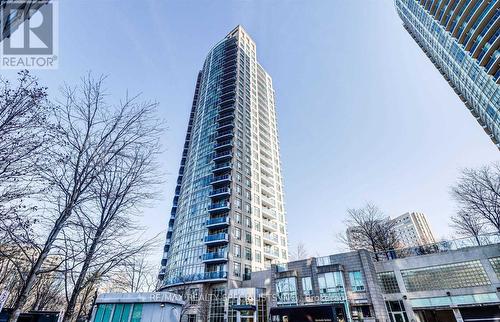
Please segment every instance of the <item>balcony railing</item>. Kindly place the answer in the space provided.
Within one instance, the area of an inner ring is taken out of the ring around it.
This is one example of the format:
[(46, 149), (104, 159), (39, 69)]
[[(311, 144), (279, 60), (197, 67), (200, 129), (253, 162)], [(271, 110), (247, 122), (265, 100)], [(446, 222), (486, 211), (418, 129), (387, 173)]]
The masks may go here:
[(216, 139), (220, 139), (228, 137), (232, 137), (233, 135), (233, 131), (231, 130), (227, 130), (223, 131), (218, 131), (216, 135)]
[(230, 162), (222, 162), (224, 163), (219, 163), (215, 165), (213, 171), (219, 171), (225, 169), (230, 168), (232, 167), (232, 163)]
[(219, 160), (230, 158), (232, 157), (232, 151), (228, 150), (230, 151), (226, 151), (215, 154), (213, 159), (214, 161)]
[(234, 118), (234, 114), (233, 113), (229, 113), (231, 114), (220, 115), (217, 117), (217, 121), (222, 123), (222, 122), (226, 121), (231, 120)]
[(230, 203), (227, 201), (223, 201), (221, 202), (216, 202), (211, 204), (208, 209), (210, 212), (214, 212), (220, 210), (229, 210), (230, 208)]
[(265, 228), (269, 229), (267, 230), (276, 231), (277, 229), (277, 223), (275, 222), (267, 221), (263, 221), (262, 224), (264, 227)]
[(205, 236), (204, 241), (205, 243), (210, 244), (222, 242), (228, 242), (228, 234), (226, 233), (221, 233), (217, 234), (213, 234)]
[(276, 244), (278, 243), (278, 236), (276, 234), (272, 234), (264, 233), (263, 238), (264, 239), (266, 240), (264, 241), (269, 241)]
[(210, 262), (223, 261), (227, 260), (227, 252), (225, 251), (221, 251), (217, 252), (210, 252), (203, 254), (202, 259), (205, 262)]
[(262, 211), (262, 215), (267, 218), (276, 219), (277, 217), (276, 211), (274, 210), (263, 207), (261, 210)]
[(229, 217), (225, 216), (224, 217), (220, 217), (208, 219), (206, 222), (206, 227), (209, 228), (227, 226), (229, 223)]
[(385, 261), (409, 257), (425, 255), (445, 252), (467, 248), (481, 246), (500, 244), (500, 234), (488, 234), (484, 235), (480, 235), (477, 239), (473, 237), (464, 238), (439, 242), (420, 246), (398, 249), (381, 252), (374, 254), (375, 260), (380, 261)]
[(220, 176), (214, 176), (211, 181), (212, 184), (216, 183), (220, 183), (224, 182), (231, 181), (231, 175), (222, 175)]
[(220, 149), (226, 147), (232, 147), (233, 143), (231, 140), (228, 140), (215, 144), (215, 148), (218, 149)]
[(270, 256), (275, 257), (279, 257), (279, 252), (275, 250), (267, 248), (264, 249), (264, 254)]
[(218, 130), (229, 128), (234, 126), (233, 122), (231, 121), (228, 121), (224, 122), (220, 122), (217, 127)]
[(210, 197), (226, 195), (229, 195), (231, 192), (230, 188), (226, 187), (222, 188), (220, 188), (212, 190), (209, 195)]
[(193, 283), (198, 281), (213, 280), (227, 279), (227, 271), (215, 271), (213, 272), (206, 272), (195, 274), (170, 278), (164, 281), (164, 285), (172, 285), (189, 283)]

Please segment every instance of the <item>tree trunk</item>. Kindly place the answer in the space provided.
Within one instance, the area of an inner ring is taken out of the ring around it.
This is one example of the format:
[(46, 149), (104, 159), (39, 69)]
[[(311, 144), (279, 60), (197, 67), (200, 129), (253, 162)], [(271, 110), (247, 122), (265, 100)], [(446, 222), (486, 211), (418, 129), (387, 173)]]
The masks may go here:
[(45, 243), (44, 247), (38, 256), (35, 262), (32, 266), (24, 282), (12, 307), (13, 312), (10, 318), (9, 317), (9, 322), (17, 322), (20, 315), (22, 309), (26, 302), (28, 298), (29, 293), (33, 286), (36, 281), (37, 275), (41, 268), (45, 260), (48, 256), (51, 249), (58, 235), (62, 228), (63, 224), (68, 218), (71, 213), (72, 208), (66, 207), (56, 222), (51, 231)]
[(65, 312), (63, 320), (65, 322), (70, 322), (74, 312), (79, 294), (80, 294), (81, 289), (89, 268), (102, 234), (103, 232), (103, 227), (99, 227), (92, 241), (91, 247), (90, 247), (77, 280), (73, 288), (72, 293)]

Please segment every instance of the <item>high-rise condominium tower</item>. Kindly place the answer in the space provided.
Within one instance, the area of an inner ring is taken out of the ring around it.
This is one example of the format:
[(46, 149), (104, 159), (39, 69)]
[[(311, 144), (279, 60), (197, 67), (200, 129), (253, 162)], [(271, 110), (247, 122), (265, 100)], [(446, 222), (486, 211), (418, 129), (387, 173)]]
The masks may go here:
[(160, 275), (164, 288), (174, 289), (178, 286), (187, 284), (207, 288), (220, 294), (228, 288), (236, 287), (254, 271), (270, 267), (271, 263), (287, 262), (287, 237), (275, 109), (275, 101), (271, 78), (257, 61), (255, 43), (239, 25), (211, 49), (198, 76), (171, 214)]
[(391, 220), (394, 224), (394, 229), (402, 247), (411, 247), (429, 244), (436, 242), (432, 231), (427, 221), (425, 214), (416, 212), (408, 212)]
[(500, 69), (500, 1), (496, 0), (395, 0), (397, 11), (404, 23), (405, 27), (449, 83), (496, 145), (500, 148), (500, 87), (499, 83)]

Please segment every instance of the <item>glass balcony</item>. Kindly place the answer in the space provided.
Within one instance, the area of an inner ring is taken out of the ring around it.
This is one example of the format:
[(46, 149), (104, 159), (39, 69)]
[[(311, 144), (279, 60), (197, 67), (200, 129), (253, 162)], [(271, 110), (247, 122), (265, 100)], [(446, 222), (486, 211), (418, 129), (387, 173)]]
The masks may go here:
[(278, 236), (275, 234), (264, 233), (263, 238), (265, 240), (263, 241), (268, 243), (277, 245), (278, 243)]
[(194, 283), (198, 281), (222, 280), (227, 279), (227, 271), (214, 271), (212, 272), (206, 272), (188, 275), (186, 276), (180, 276), (167, 279), (169, 280), (164, 280), (164, 285), (172, 285), (179, 284)]
[(273, 232), (277, 231), (277, 224), (276, 222), (268, 221), (263, 221), (262, 224), (264, 228), (270, 231), (274, 231)]
[(226, 211), (230, 210), (230, 205), (229, 201), (224, 201), (220, 202), (215, 202), (210, 205), (208, 209), (210, 213), (214, 213)]
[(227, 139), (233, 137), (233, 131), (231, 130), (226, 130), (224, 131), (218, 131), (216, 135), (216, 139), (218, 140)]
[(279, 252), (275, 250), (274, 250), (271, 248), (264, 248), (264, 255), (267, 257), (275, 258), (279, 257)]
[(261, 210), (263, 217), (267, 219), (277, 219), (277, 215), (275, 211), (275, 210), (263, 207), (262, 206)]
[(226, 151), (222, 152), (216, 153), (213, 159), (215, 161), (221, 161), (225, 159), (229, 159), (232, 158), (232, 151)]
[(210, 252), (203, 254), (202, 259), (203, 262), (206, 263), (214, 263), (218, 262), (218, 263), (227, 261), (227, 252), (225, 251), (221, 251), (217, 252)]
[(209, 228), (220, 228), (225, 227), (229, 225), (229, 217), (225, 216), (224, 217), (220, 217), (208, 219), (206, 222), (206, 227)]
[(222, 171), (229, 170), (232, 168), (232, 163), (230, 162), (225, 162), (223, 163), (219, 163), (214, 166), (213, 172), (218, 172)]
[(228, 187), (223, 187), (225, 188), (220, 188), (212, 190), (209, 195), (211, 197), (216, 197), (229, 196), (231, 193), (231, 189)]
[(261, 196), (262, 205), (269, 207), (274, 207), (275, 205), (275, 200), (272, 198), (264, 197), (266, 196), (262, 195)]
[(220, 122), (217, 127), (217, 129), (218, 131), (225, 130), (232, 128), (234, 125), (232, 121), (226, 121), (224, 122)]
[(221, 123), (226, 121), (233, 120), (234, 118), (234, 114), (232, 113), (228, 113), (230, 114), (224, 114), (220, 115), (217, 117), (217, 121)]
[(231, 175), (222, 175), (220, 176), (214, 176), (211, 181), (211, 184), (227, 183), (231, 181)]
[(229, 99), (224, 102), (220, 103), (219, 108), (219, 113), (222, 114), (230, 112), (233, 112), (235, 107), (234, 104), (235, 100), (233, 99)]
[(205, 244), (210, 245), (220, 244), (227, 243), (229, 238), (227, 233), (221, 233), (217, 234), (212, 234), (205, 236), (204, 241)]
[(230, 140), (226, 140), (215, 144), (215, 150), (217, 150), (217, 151), (229, 148), (232, 148), (233, 144), (234, 143)]

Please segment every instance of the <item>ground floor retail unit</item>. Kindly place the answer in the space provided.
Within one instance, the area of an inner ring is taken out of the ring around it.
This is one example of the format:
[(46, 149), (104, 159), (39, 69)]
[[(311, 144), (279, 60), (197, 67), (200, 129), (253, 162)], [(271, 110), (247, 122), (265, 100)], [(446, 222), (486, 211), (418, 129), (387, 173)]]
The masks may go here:
[[(415, 314), (419, 321), (420, 322), (493, 322), (500, 322), (500, 305), (494, 305), (492, 306), (462, 307), (460, 308), (438, 308), (415, 310)], [(405, 321), (396, 319), (392, 322), (403, 322)]]

